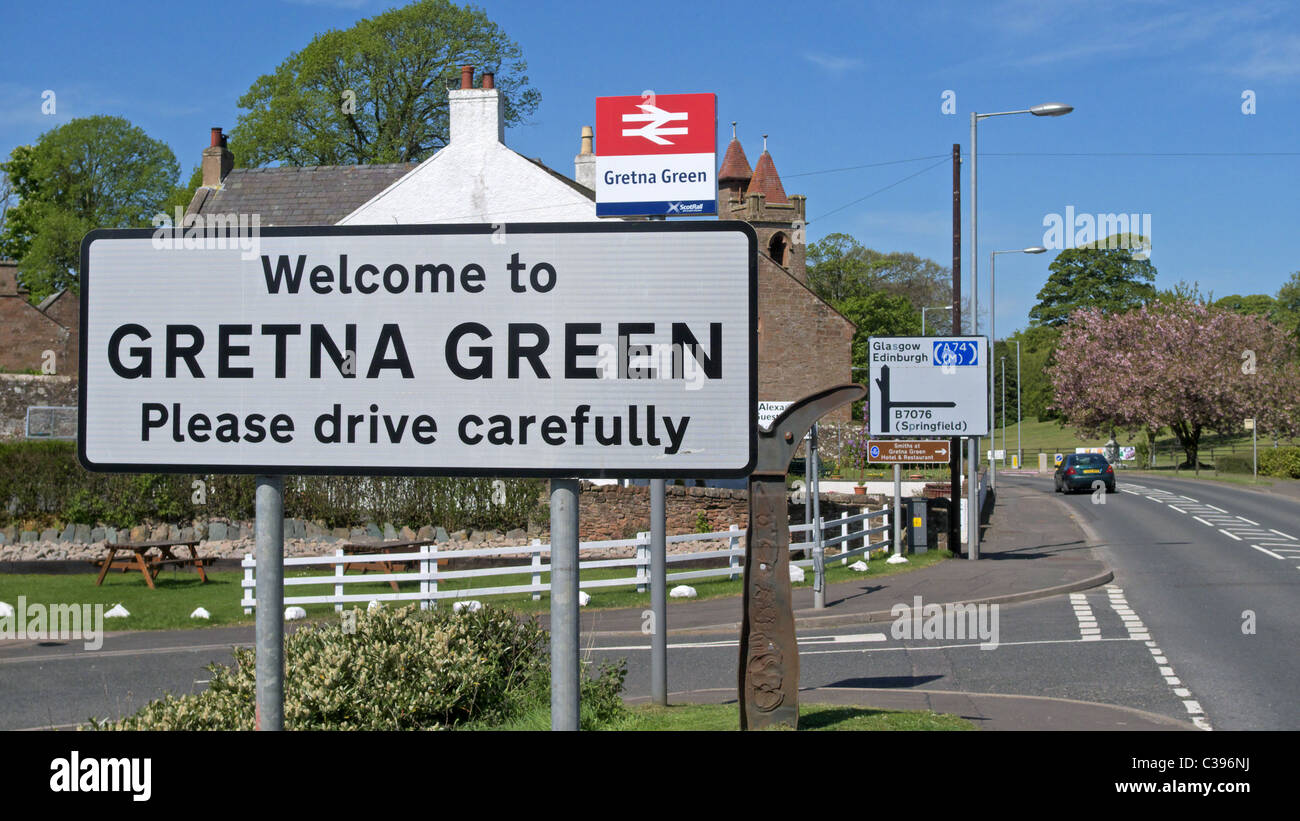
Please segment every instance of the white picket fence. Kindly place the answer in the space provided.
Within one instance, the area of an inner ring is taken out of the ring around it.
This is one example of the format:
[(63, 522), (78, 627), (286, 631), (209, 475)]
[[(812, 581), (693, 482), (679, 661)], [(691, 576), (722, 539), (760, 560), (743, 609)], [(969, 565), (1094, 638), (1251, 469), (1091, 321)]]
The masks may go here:
[[(375, 601), (418, 601), (424, 610), (437, 600), (478, 598), (529, 593), (535, 601), (550, 588), (541, 579), (552, 567), (542, 558), (550, 554), (551, 546), (534, 539), (530, 545), (462, 550), (439, 550), (436, 544), (401, 554), (347, 554), (338, 548), (333, 555), (285, 558), (284, 605), (331, 604), (340, 612), (345, 605)], [(579, 587), (589, 589), (635, 586), (639, 593), (647, 591), (650, 581), (650, 533), (639, 533), (636, 538), (579, 543), (579, 570), (627, 567), (632, 575), (603, 579), (581, 579)], [(838, 546), (841, 550), (832, 557), (846, 564), (852, 558), (889, 545), (890, 511), (887, 507), (831, 520), (821, 519), (822, 549)], [(687, 580), (725, 576), (733, 580), (741, 578), (744, 549), (739, 545), (743, 531), (733, 524), (728, 530), (666, 536), (668, 545), (690, 542), (728, 541), (726, 548), (666, 555), (668, 565), (701, 560), (717, 560), (721, 566), (666, 574), (670, 585)], [(460, 570), (439, 569), (439, 560), (502, 556), (527, 556), (527, 564)], [(530, 583), (439, 590), (439, 583), (455, 579), (479, 578), (528, 575)], [(246, 554), (241, 565), (243, 572), (241, 605), (247, 615), (256, 607), (256, 562), (252, 554)], [(412, 572), (344, 574), (349, 564), (371, 564), (378, 561), (418, 563)], [(346, 585), (392, 582), (419, 582), (418, 591), (345, 593)], [(814, 553), (814, 524), (791, 525), (791, 549)], [(582, 552), (633, 547), (636, 555), (620, 558), (582, 560)], [(332, 594), (290, 595), (294, 587), (333, 585)], [(289, 571), (333, 567), (333, 575), (289, 576)], [(811, 556), (791, 564), (819, 569), (815, 557)], [(864, 540), (861, 546), (847, 551), (843, 546), (855, 540)], [(876, 534), (886, 534), (883, 540), (870, 541)], [(873, 518), (880, 518), (881, 524), (870, 527)]]

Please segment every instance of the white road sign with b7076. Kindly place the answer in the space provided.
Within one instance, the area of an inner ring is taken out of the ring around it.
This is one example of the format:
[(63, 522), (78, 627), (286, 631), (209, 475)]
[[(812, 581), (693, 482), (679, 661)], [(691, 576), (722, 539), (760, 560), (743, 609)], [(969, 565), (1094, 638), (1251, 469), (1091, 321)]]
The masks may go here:
[(974, 336), (945, 337), (869, 337), (869, 390), (870, 432), (873, 437), (916, 436), (982, 436), (988, 433), (987, 338)]

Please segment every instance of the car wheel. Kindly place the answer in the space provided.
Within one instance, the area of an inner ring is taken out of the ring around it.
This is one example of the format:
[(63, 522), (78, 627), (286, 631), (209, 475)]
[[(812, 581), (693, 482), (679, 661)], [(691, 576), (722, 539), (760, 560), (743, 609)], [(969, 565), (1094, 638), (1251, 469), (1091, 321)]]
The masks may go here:
[(1116, 484), (1109, 484), (1106, 489), (1108, 494), (1112, 494), (1116, 492)]

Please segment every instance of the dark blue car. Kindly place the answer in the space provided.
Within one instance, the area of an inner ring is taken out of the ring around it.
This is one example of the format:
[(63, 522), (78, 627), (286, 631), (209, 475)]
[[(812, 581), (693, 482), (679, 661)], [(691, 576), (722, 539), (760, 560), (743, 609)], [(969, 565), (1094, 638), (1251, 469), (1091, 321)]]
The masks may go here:
[(1055, 492), (1069, 492), (1077, 490), (1092, 490), (1097, 482), (1103, 483), (1108, 493), (1115, 493), (1116, 481), (1113, 467), (1103, 455), (1092, 453), (1068, 454), (1056, 469), (1054, 477)]

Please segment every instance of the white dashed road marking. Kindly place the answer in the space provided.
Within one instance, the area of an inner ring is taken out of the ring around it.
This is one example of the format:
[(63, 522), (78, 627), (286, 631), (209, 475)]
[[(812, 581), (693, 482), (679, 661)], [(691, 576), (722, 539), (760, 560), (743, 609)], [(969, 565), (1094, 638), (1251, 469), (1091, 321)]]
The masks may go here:
[[(1210, 722), (1199, 702), (1191, 698), (1191, 692), (1176, 674), (1166, 655), (1151, 638), (1148, 630), (1127, 601), (1122, 588), (1111, 583), (1106, 588), (1112, 610), (1119, 615), (1132, 640), (1142, 640), (1148, 648), (1161, 676), (1184, 706), (1194, 725), (1203, 730), (1212, 730)], [(1074, 596), (1082, 594), (1070, 594), (1078, 614), (1079, 602)]]
[[(1189, 497), (1162, 490), (1132, 484), (1132, 490), (1124, 489), (1129, 493), (1147, 498), (1189, 516), (1235, 541), (1247, 543), (1253, 548), (1275, 559), (1284, 560), (1283, 553), (1300, 553), (1300, 540), (1281, 531), (1271, 528), (1266, 529), (1258, 522), (1233, 514), (1217, 506), (1199, 502)], [(1278, 535), (1286, 541), (1277, 541)]]

